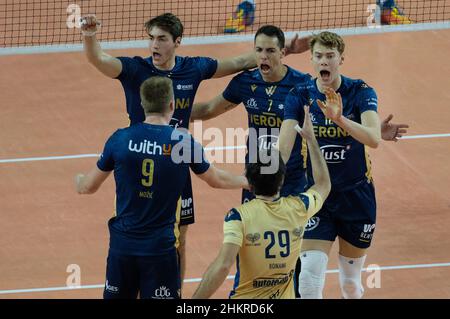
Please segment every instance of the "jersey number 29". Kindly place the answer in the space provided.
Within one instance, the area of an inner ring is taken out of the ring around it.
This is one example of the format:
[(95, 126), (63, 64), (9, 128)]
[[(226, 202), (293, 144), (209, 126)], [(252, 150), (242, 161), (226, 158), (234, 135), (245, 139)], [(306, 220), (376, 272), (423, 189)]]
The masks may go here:
[(276, 239), (274, 232), (270, 231), (266, 231), (264, 234), (264, 239), (269, 239), (270, 241), (268, 245), (265, 250), (266, 259), (267, 258), (274, 258), (278, 257), (274, 254), (271, 254), (270, 250), (277, 244), (277, 240), (278, 238), (278, 245), (280, 248), (280, 256), (283, 257), (288, 257), (290, 254), (290, 241), (289, 232), (286, 230), (280, 230)]

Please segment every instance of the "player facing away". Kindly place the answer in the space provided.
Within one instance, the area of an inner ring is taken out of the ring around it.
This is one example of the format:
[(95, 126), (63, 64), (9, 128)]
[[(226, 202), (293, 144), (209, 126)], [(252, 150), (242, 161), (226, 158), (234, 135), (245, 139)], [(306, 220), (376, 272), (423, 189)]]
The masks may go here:
[(76, 189), (79, 194), (93, 194), (113, 171), (116, 185), (117, 214), (108, 221), (110, 240), (104, 294), (104, 299), (136, 298), (139, 294), (141, 298), (180, 298), (181, 281), (178, 257), (176, 249), (179, 243), (179, 234), (178, 225), (180, 218), (182, 190), (189, 175), (189, 168), (212, 187), (221, 188), (233, 188), (248, 187), (245, 177), (232, 175), (211, 165), (205, 158), (203, 148), (187, 133), (168, 126), (174, 110), (172, 81), (166, 77), (155, 76), (145, 81), (141, 87), (141, 97), (146, 116), (145, 121), (129, 127), (117, 130), (107, 141), (96, 166), (85, 175), (79, 173), (76, 178)]
[(280, 150), (284, 158), (289, 158), (294, 138), (290, 131), (304, 117), (303, 106), (309, 105), (315, 134), (329, 169), (332, 187), (330, 194), (319, 213), (310, 220), (305, 230), (301, 253), (301, 270), (299, 278), (299, 291), (302, 298), (322, 298), (329, 252), (336, 238), (339, 240), (339, 275), (341, 291), (344, 298), (361, 298), (364, 291), (361, 282), (361, 270), (374, 233), (376, 221), (376, 206), (375, 193), (371, 171), (371, 166), (366, 147), (377, 148), (381, 138), (380, 122), (377, 111), (378, 106), (376, 92), (363, 81), (348, 78), (340, 74), (340, 67), (344, 61), (344, 42), (339, 35), (329, 32), (322, 32), (312, 38), (310, 45), (312, 56), (312, 62), (317, 78), (295, 87), (286, 99), (285, 117), (280, 134)]
[[(103, 51), (95, 34), (100, 23), (94, 15), (84, 16), (82, 27), (84, 51), (89, 62), (98, 70), (107, 77), (118, 79), (122, 84), (125, 94), (127, 111), (131, 125), (144, 121), (145, 117), (141, 104), (139, 88), (143, 81), (152, 76), (162, 76), (170, 78), (173, 82), (174, 92), (174, 114), (169, 124), (176, 128), (188, 128), (193, 103), (197, 89), (201, 81), (211, 78), (217, 78), (232, 74), (242, 70), (256, 66), (255, 56), (253, 52), (234, 57), (217, 60), (206, 57), (185, 57), (176, 55), (176, 49), (180, 46), (183, 33), (183, 25), (177, 16), (170, 13), (166, 13), (146, 21), (145, 27), (149, 37), (149, 46), (150, 56), (145, 58), (137, 56), (133, 57), (114, 57)], [(185, 254), (185, 241), (188, 225), (194, 223), (194, 205), (190, 175), (183, 190), (180, 229), (180, 242), (179, 251), (182, 277), (183, 279), (186, 261)], [(297, 53), (301, 48), (305, 49), (305, 39), (299, 39), (296, 35), (286, 48), (286, 53)]]
[(309, 113), (309, 107), (305, 106), (306, 115), (304, 119), (303, 129), (297, 128), (307, 142), (314, 179), (314, 184), (305, 192), (280, 198), (280, 191), (286, 171), (285, 166), (280, 154), (276, 148), (259, 151), (256, 162), (251, 162), (246, 165), (246, 176), (256, 198), (233, 209), (226, 215), (224, 223), (224, 238), (222, 248), (213, 263), (207, 269), (198, 288), (192, 298), (209, 298), (223, 282), (228, 274), (232, 265), (236, 262), (237, 271), (235, 277), (234, 285), (229, 297), (234, 298), (282, 299), (295, 298), (294, 277), (294, 270), (298, 257), (301, 244), (301, 239), (305, 224), (321, 207), (323, 202), (328, 196), (331, 186), (328, 169), (315, 137)]

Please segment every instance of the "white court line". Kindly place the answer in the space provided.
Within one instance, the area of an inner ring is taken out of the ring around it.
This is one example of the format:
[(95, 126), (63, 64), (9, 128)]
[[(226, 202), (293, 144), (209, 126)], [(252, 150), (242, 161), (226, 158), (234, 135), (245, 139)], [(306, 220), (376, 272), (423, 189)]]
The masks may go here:
[[(63, 291), (85, 289), (99, 289), (104, 287), (104, 284), (99, 284), (95, 285), (87, 285), (75, 287), (62, 286), (62, 287), (36, 288), (26, 289), (0, 290), (0, 294), (7, 294), (30, 293), (44, 292), (59, 291)], [(383, 266), (379, 267), (380, 271), (389, 270), (415, 269), (425, 268), (446, 267), (450, 267), (450, 263), (433, 263), (431, 264), (420, 264), (410, 265), (388, 266)], [(189, 279), (185, 279), (183, 283), (193, 283), (200, 282), (202, 278), (193, 278)], [(333, 269), (331, 270), (327, 270), (327, 274), (333, 273), (337, 273), (340, 271), (337, 269)], [(226, 280), (233, 280), (236, 276), (227, 276)], [(368, 268), (365, 268), (361, 271), (366, 272)], [(369, 272), (373, 272), (373, 267), (371, 271), (369, 268)]]
[[(15, 158), (4, 159), (0, 159), (0, 164), (5, 163), (33, 162), (34, 161), (48, 161), (59, 160), (72, 159), (92, 157), (99, 157), (101, 154), (81, 154), (79, 155), (67, 155), (59, 156), (37, 157)], [(450, 133), (445, 134), (435, 134), (413, 135), (404, 136), (400, 139), (404, 140), (408, 140), (425, 138), (429, 138), (450, 137)], [(205, 152), (216, 151), (223, 151), (223, 150), (227, 151), (232, 150), (244, 149), (247, 147), (244, 145), (239, 145), (237, 146), (223, 146), (209, 147), (205, 147)]]
[[(12, 163), (21, 162), (38, 161), (59, 160), (74, 159), (85, 158), (98, 157), (101, 155), (99, 154), (82, 154), (78, 155), (72, 155), (58, 156), (42, 157), (20, 158), (8, 159), (4, 159), (0, 160), (0, 163)], [(241, 145), (237, 146), (229, 146), (211, 147), (207, 147), (203, 149), (206, 151), (212, 151), (229, 150), (246, 149), (246, 145)]]
[(450, 137), (450, 134), (427, 134), (425, 135), (418, 135), (404, 136), (400, 139), (416, 139), (431, 138), (448, 137)]
[(242, 149), (246, 149), (246, 145), (240, 145), (238, 146), (229, 146), (211, 147), (205, 147), (204, 150), (208, 152), (209, 151), (229, 150)]
[(56, 160), (75, 159), (82, 158), (99, 157), (99, 154), (81, 154), (79, 155), (73, 155), (59, 156), (41, 157), (21, 158), (10, 159), (6, 159), (0, 160), (0, 163), (13, 163), (20, 162), (39, 161)]
[[(74, 159), (95, 157), (99, 157), (100, 154), (82, 154), (78, 155), (55, 156), (45, 157), (38, 157), (22, 158), (4, 159), (0, 159), (0, 163), (15, 163), (19, 162), (40, 161), (57, 160)], [(450, 133), (445, 134), (436, 134), (416, 135), (404, 136), (400, 139), (416, 139), (431, 138), (450, 137)], [(204, 148), (207, 152), (211, 151), (230, 150), (244, 149), (247, 147), (244, 145), (240, 145), (236, 146), (231, 146), (209, 147)]]

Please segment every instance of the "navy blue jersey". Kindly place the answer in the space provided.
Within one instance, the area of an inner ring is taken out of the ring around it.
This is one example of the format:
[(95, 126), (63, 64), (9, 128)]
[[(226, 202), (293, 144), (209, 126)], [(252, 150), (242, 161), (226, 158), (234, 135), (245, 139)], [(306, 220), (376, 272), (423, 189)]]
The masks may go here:
[[(325, 102), (326, 98), (317, 88), (316, 79), (297, 86), (289, 95), (286, 100), (285, 119), (293, 119), (298, 121), (302, 125), (304, 117), (303, 106), (310, 105), (310, 112), (315, 134), (322, 152), (327, 163), (330, 175), (332, 186), (344, 189), (350, 187), (365, 179), (371, 179), (371, 165), (364, 145), (355, 139), (347, 132), (325, 117), (317, 104), (317, 98)], [(362, 80), (356, 80), (341, 76), (342, 82), (337, 92), (340, 93), (343, 101), (343, 116), (358, 123), (361, 123), (361, 114), (367, 111), (377, 111), (377, 97), (375, 91)]]
[(103, 171), (109, 171), (113, 170), (116, 184), (116, 216), (109, 221), (110, 237), (110, 249), (115, 252), (128, 255), (154, 255), (165, 254), (175, 247), (177, 239), (176, 234), (181, 204), (180, 197), (189, 173), (189, 166), (197, 175), (206, 172), (210, 165), (205, 159), (202, 146), (193, 140), (190, 135), (166, 125), (154, 125), (143, 123), (139, 123), (127, 128), (117, 130), (107, 141), (104, 150), (97, 163), (98, 168)]
[(145, 115), (141, 103), (139, 90), (141, 84), (151, 76), (165, 76), (172, 79), (174, 91), (175, 105), (175, 110), (170, 125), (176, 128), (179, 127), (188, 128), (190, 116), (196, 92), (201, 81), (212, 77), (216, 71), (217, 67), (217, 60), (204, 57), (184, 57), (176, 56), (174, 69), (167, 71), (157, 69), (153, 64), (152, 57), (143, 58), (137, 56), (132, 58), (128, 57), (118, 57), (122, 64), (122, 71), (118, 78), (120, 80), (125, 92), (127, 109), (131, 125), (145, 121)]
[[(277, 143), (279, 132), (284, 116), (284, 104), (286, 97), (291, 89), (298, 84), (308, 80), (312, 77), (288, 67), (288, 69), (284, 78), (278, 82), (265, 82), (261, 74), (258, 69), (243, 72), (234, 77), (223, 93), (223, 96), (226, 100), (236, 104), (243, 103), (248, 114), (248, 125), (250, 129), (249, 139), (247, 141), (247, 147), (248, 153), (246, 159), (247, 163), (252, 153), (262, 149), (268, 149)], [(284, 188), (289, 187), (293, 188), (299, 183), (306, 183), (305, 175), (306, 163), (306, 144), (302, 142), (301, 136), (297, 136), (291, 156), (287, 164), (287, 170), (285, 182), (282, 190), (283, 194), (287, 196), (290, 192)]]

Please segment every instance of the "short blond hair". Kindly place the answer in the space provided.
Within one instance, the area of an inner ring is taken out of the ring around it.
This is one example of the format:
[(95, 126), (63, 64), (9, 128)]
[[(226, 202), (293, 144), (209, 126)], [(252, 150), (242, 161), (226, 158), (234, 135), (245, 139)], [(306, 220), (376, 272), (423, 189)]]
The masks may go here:
[(170, 103), (173, 99), (173, 87), (172, 82), (169, 78), (160, 76), (153, 76), (143, 82), (140, 87), (140, 91), (141, 103), (144, 110), (145, 114), (154, 113), (164, 113), (168, 111)]
[(318, 43), (328, 48), (332, 49), (336, 48), (341, 55), (342, 55), (345, 49), (345, 44), (343, 39), (338, 34), (331, 32), (325, 31), (318, 34), (313, 35), (311, 39), (309, 44), (311, 52), (312, 54), (314, 47), (315, 44)]

